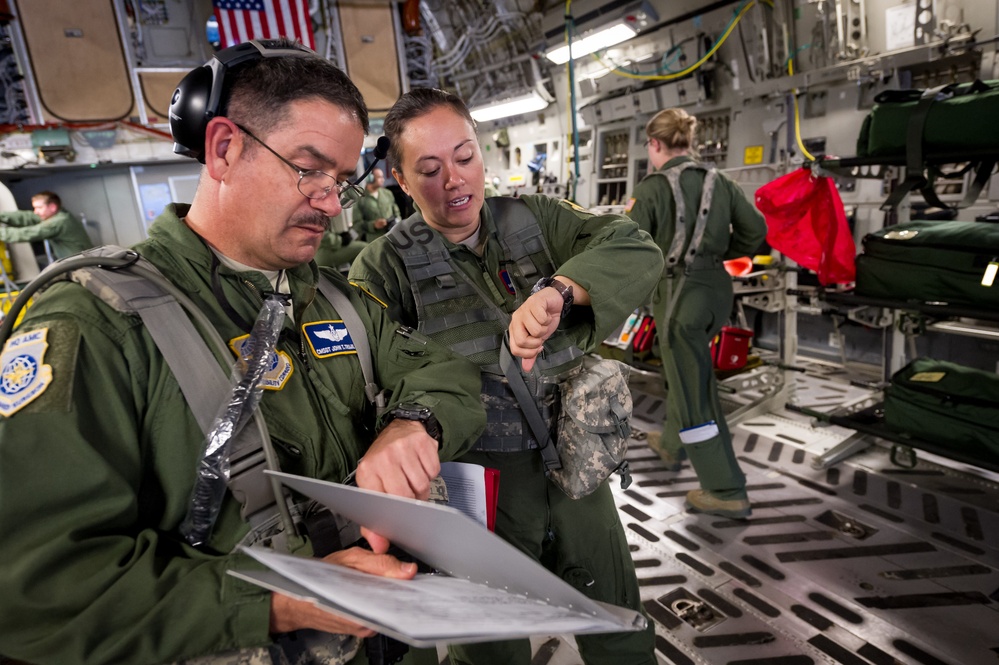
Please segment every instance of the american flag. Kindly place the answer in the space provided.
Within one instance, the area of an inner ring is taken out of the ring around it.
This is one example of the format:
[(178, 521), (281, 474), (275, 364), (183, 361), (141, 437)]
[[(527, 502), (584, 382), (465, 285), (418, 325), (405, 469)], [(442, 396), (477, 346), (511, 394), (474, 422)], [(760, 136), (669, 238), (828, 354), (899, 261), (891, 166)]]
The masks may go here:
[(254, 39), (274, 39), (282, 36), (299, 42), (312, 49), (316, 48), (308, 10), (308, 0), (213, 0), (214, 12), (218, 25), (222, 48)]

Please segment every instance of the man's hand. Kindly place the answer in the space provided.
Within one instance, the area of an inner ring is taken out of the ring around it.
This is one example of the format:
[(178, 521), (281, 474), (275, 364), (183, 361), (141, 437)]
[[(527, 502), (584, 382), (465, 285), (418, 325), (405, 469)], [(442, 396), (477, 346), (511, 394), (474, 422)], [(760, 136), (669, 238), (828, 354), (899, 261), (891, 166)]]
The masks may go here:
[(379, 218), (373, 222), (373, 227), (378, 230), (383, 229), (387, 226), (388, 222), (386, 218)]
[(355, 476), (358, 487), (403, 497), (426, 500), (429, 496), (431, 482), (439, 473), (438, 441), (430, 436), (422, 422), (397, 418), (385, 427), (359, 462)]
[[(403, 497), (424, 500), (429, 499), (431, 482), (440, 473), (439, 446), (438, 441), (429, 435), (422, 422), (397, 418), (385, 427), (359, 462), (355, 475), (355, 481), (358, 487)], [(386, 552), (390, 541), (365, 528), (360, 531), (375, 552)]]
[[(297, 600), (279, 593), (272, 593), (269, 631), (273, 634), (284, 633), (301, 629), (312, 629), (332, 633), (353, 635), (357, 637), (368, 637), (375, 634), (375, 632), (350, 620), (322, 609), (310, 602)], [(404, 563), (389, 555), (376, 553), (354, 547), (327, 555), (323, 560), (375, 575), (398, 579), (411, 579), (416, 573), (416, 563)]]

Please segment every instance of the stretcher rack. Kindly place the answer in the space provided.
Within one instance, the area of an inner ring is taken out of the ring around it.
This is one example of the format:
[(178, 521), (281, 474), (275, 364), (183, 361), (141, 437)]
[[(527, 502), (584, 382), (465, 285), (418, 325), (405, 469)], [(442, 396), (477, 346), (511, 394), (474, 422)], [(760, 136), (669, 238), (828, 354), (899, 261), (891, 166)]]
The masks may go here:
[[(870, 157), (848, 157), (842, 158), (822, 156), (802, 164), (818, 173), (825, 171), (834, 175), (855, 178), (882, 179), (892, 176), (895, 181), (895, 189), (904, 188), (902, 192), (893, 192), (882, 206), (882, 210), (896, 212), (895, 224), (909, 222), (909, 191), (922, 191), (930, 204), (951, 207), (939, 201), (932, 189), (935, 176), (950, 180), (964, 179), (969, 172), (975, 176), (968, 180), (963, 199), (953, 207), (966, 208), (975, 202), (999, 159), (999, 151), (994, 146), (986, 149), (931, 153), (920, 155), (920, 171), (916, 173), (906, 154)], [(967, 164), (965, 168), (950, 174), (941, 173), (939, 166)]]
[[(827, 414), (790, 403), (785, 406), (790, 411), (801, 413), (824, 422), (852, 429), (863, 435), (872, 435), (893, 443), (892, 461), (901, 466), (912, 467), (915, 463), (915, 454), (911, 449), (915, 448), (959, 462), (999, 473), (999, 463), (995, 463), (968, 455), (953, 447), (897, 432), (888, 428), (883, 422), (883, 401), (851, 414)], [(811, 464), (815, 468), (827, 468), (852, 455), (858, 453), (872, 445), (867, 436), (854, 436), (822, 454), (815, 457)]]

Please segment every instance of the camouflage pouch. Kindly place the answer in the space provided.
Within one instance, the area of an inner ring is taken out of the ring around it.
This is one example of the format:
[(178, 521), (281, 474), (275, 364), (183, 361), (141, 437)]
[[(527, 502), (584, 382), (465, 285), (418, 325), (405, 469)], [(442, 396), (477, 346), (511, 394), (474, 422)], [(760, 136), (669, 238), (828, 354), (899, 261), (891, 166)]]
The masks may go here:
[(549, 477), (570, 498), (577, 499), (592, 493), (617, 469), (622, 476), (622, 488), (630, 485), (631, 480), (625, 456), (630, 432), (629, 420), (632, 413), (633, 402), (627, 380), (630, 367), (618, 361), (593, 358), (586, 356), (582, 371), (561, 384), (561, 409), (558, 426), (557, 449), (562, 469), (551, 470)]

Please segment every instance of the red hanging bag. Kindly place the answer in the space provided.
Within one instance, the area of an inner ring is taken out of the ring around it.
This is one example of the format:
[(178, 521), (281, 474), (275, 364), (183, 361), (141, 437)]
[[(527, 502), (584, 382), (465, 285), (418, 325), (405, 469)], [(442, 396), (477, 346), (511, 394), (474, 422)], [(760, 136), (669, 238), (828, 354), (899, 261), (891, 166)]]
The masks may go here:
[(815, 271), (821, 284), (826, 285), (855, 281), (855, 264), (856, 246), (848, 225), (844, 208), (833, 179), (823, 176), (814, 176), (807, 166), (772, 181), (759, 188), (756, 194), (756, 206), (765, 216), (768, 228), (767, 241), (775, 249), (805, 268)]

